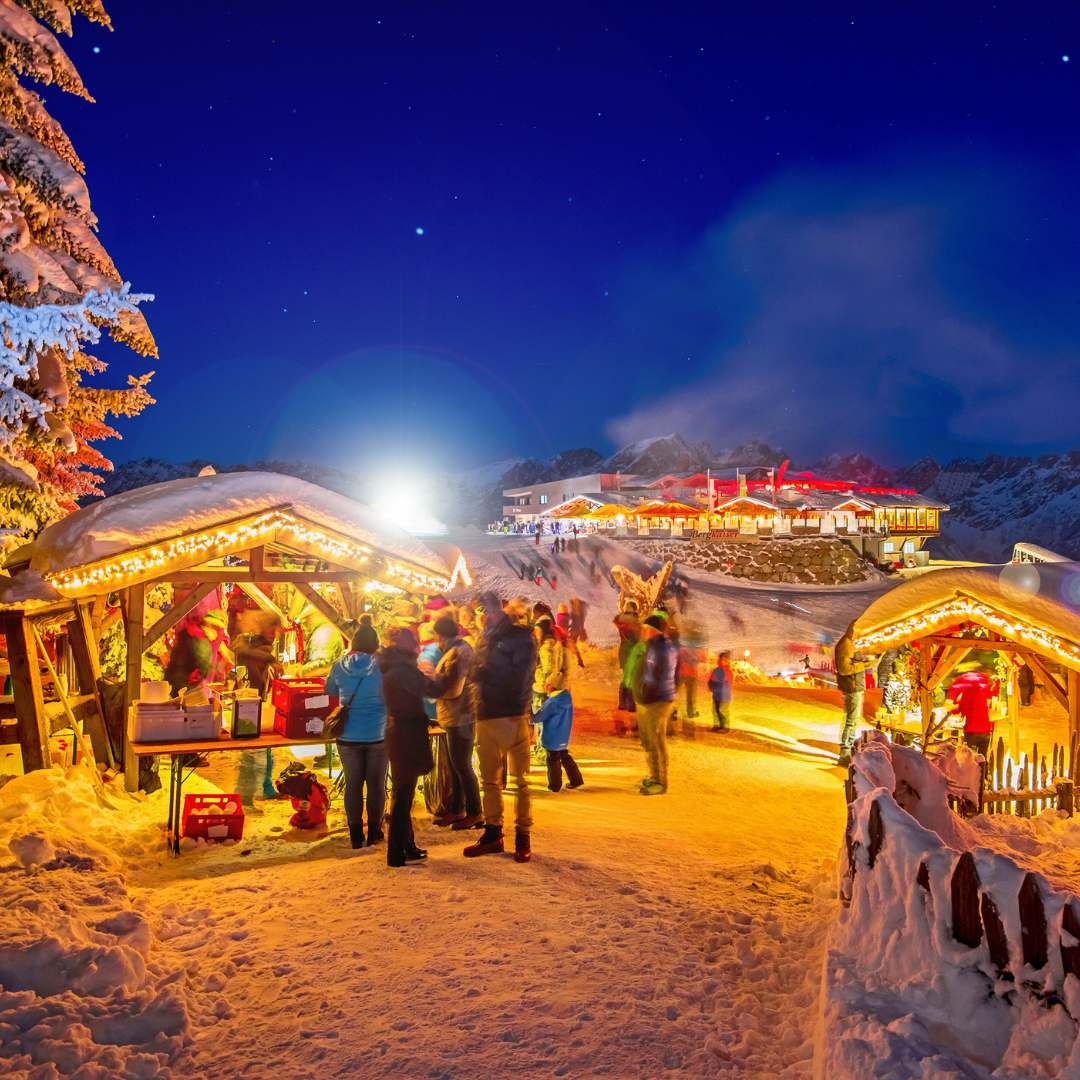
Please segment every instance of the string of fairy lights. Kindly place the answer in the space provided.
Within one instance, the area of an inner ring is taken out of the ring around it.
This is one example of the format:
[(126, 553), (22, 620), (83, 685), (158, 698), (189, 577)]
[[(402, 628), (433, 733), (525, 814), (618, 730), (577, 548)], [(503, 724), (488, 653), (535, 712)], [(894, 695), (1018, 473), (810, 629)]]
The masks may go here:
[(396, 582), (420, 591), (439, 592), (450, 590), (450, 579), (420, 571), (375, 553), (371, 548), (329, 534), (278, 508), (237, 523), (171, 539), (111, 558), (69, 569), (44, 574), (45, 579), (62, 595), (104, 592), (140, 581), (147, 581), (174, 571), (189, 568), (192, 563), (260, 544), (272, 533), (282, 533), (298, 545), (314, 550), (331, 562), (355, 566), (367, 564), (372, 577), (390, 577)]
[(857, 635), (856, 646), (868, 652), (877, 653), (891, 646), (927, 636), (938, 630), (970, 621), (977, 623), (1037, 652), (1053, 656), (1070, 667), (1080, 668), (1080, 647), (1046, 630), (1008, 616), (975, 598), (961, 595), (942, 605), (879, 629)]

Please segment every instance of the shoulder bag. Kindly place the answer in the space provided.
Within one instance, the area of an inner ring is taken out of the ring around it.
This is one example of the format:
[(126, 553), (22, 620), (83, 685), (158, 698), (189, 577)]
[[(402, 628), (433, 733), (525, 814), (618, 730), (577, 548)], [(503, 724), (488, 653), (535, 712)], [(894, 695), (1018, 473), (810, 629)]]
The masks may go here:
[(328, 740), (335, 740), (339, 738), (348, 720), (349, 710), (358, 690), (364, 679), (362, 675), (347, 704), (343, 706), (339, 703), (325, 718), (322, 734)]

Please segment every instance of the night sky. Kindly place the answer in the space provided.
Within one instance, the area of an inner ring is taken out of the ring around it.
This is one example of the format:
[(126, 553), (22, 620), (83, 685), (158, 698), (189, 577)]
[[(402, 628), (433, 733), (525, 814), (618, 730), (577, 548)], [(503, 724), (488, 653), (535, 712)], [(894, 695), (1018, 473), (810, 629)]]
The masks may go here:
[(1080, 229), (1077, 137), (1080, 11), (1074, 3), (617, 3), (173, 4), (106, 0), (115, 33), (76, 18), (75, 39), (64, 41), (97, 104), (46, 87), (42, 94), (82, 155), (102, 241), (133, 288), (158, 296), (145, 310), (162, 355), (153, 365), (116, 345), (99, 348), (113, 384), (153, 366), (156, 407), (120, 426), (125, 441), (104, 448), (117, 461), (143, 456), (240, 462), (275, 457), (367, 470), (404, 462), (442, 470), (589, 444), (605, 453), (629, 440), (676, 431), (722, 449), (756, 436), (808, 461), (823, 453), (859, 451), (894, 465), (924, 454), (1031, 453), (1080, 445)]

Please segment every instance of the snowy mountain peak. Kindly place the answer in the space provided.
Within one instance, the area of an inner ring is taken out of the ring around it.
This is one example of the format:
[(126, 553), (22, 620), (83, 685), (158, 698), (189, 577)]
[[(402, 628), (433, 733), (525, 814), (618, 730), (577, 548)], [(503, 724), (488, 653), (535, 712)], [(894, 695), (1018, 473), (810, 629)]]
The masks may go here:
[(834, 480), (849, 481), (857, 486), (868, 487), (883, 487), (892, 485), (892, 478), (889, 471), (862, 454), (855, 453), (844, 456), (834, 453), (810, 466), (809, 470), (816, 476)]

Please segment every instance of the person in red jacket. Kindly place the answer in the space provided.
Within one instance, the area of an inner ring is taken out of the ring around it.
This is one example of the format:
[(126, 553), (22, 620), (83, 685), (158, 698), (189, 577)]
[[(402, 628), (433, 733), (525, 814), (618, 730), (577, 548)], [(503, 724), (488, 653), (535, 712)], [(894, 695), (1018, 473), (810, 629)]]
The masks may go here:
[(995, 692), (987, 675), (980, 670), (973, 670), (964, 673), (954, 680), (947, 694), (948, 699), (954, 703), (951, 715), (962, 715), (965, 721), (964, 732), (965, 743), (974, 751), (988, 758), (993, 732), (993, 724), (989, 712), (989, 703)]

